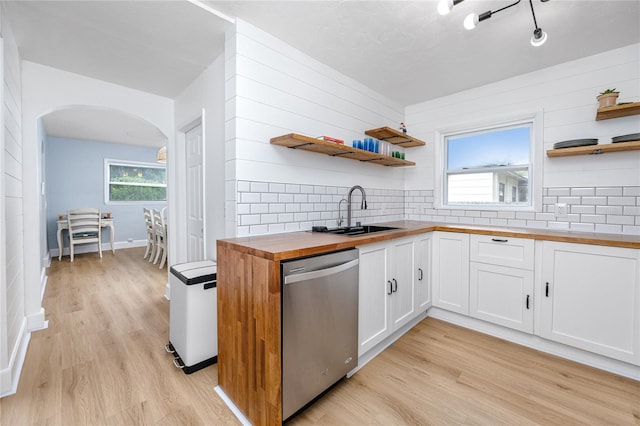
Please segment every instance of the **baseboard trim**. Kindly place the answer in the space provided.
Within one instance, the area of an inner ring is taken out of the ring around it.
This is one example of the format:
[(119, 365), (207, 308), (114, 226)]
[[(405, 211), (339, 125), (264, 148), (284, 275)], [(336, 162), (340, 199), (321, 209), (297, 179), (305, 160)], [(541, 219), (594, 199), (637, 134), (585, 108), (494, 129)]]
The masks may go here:
[(428, 312), (428, 316), (437, 319), (470, 329), (537, 350), (595, 368), (636, 380), (640, 380), (640, 367), (624, 362), (548, 340), (536, 335), (530, 334), (507, 328), (470, 317), (445, 310), (433, 306)]
[(16, 393), (20, 376), (31, 334), (27, 329), (27, 320), (24, 318), (18, 334), (18, 338), (12, 351), (7, 368), (0, 370), (0, 398), (11, 395)]
[(243, 426), (252, 426), (251, 422), (247, 419), (241, 411), (226, 394), (219, 385), (215, 386), (214, 390), (236, 417), (240, 421)]

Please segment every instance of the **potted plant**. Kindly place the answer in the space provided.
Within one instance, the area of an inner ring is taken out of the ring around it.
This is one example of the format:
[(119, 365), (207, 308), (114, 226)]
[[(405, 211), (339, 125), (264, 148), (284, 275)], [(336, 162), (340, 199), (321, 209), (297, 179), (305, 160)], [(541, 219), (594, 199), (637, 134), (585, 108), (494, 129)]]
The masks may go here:
[(600, 93), (597, 99), (599, 103), (599, 108), (608, 107), (616, 105), (618, 96), (619, 96), (619, 92), (615, 89), (607, 89)]

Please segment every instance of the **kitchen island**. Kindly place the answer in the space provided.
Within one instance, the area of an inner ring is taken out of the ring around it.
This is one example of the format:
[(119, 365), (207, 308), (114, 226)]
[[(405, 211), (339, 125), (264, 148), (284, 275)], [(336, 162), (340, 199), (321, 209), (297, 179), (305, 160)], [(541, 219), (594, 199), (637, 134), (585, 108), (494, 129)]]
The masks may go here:
[(640, 249), (640, 236), (526, 229), (410, 221), (396, 221), (382, 224), (400, 229), (358, 236), (343, 236), (324, 233), (298, 232), (217, 240), (218, 276), (218, 336), (219, 340), (218, 373), (220, 388), (254, 425), (282, 424), (281, 314), (281, 262), (290, 259), (314, 255), (437, 231), (464, 234), (487, 235), (621, 248)]

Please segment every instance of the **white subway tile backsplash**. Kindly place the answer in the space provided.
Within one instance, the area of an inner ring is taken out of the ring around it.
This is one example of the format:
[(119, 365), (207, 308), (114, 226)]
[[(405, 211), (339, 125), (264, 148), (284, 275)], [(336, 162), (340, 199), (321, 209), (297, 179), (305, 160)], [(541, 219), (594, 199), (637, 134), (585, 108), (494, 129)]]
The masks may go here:
[(572, 205), (569, 207), (571, 213), (580, 214), (594, 214), (596, 211), (596, 206), (592, 205)]
[(255, 193), (256, 192), (268, 192), (269, 190), (269, 183), (263, 182), (251, 182), (250, 187), (250, 191)]
[[(434, 190), (392, 190), (367, 188), (368, 210), (359, 210), (360, 199), (359, 192), (353, 201), (352, 224), (357, 222), (368, 223), (407, 219), (439, 222), (581, 231), (611, 233), (640, 233), (640, 187), (565, 187), (559, 188), (544, 188), (542, 211), (536, 212), (527, 211), (444, 209), (434, 208)], [(252, 235), (265, 233), (286, 232), (310, 229), (312, 225), (337, 226), (338, 202), (345, 197), (349, 188), (336, 186), (308, 185), (280, 183), (238, 181), (233, 216), (237, 217), (237, 235)], [(555, 217), (555, 202), (569, 203), (569, 214), (563, 218)], [(346, 205), (342, 205), (340, 214), (346, 219)]]
[(611, 215), (607, 215), (606, 218), (606, 223), (609, 224), (631, 225), (635, 225), (635, 220), (634, 216), (623, 216)]
[(634, 197), (608, 197), (608, 202), (607, 200), (608, 205), (633, 206), (637, 205), (636, 204)]
[(269, 192), (279, 193), (280, 192), (285, 192), (286, 190), (286, 185), (281, 183), (270, 183), (269, 186)]
[(250, 207), (251, 205), (250, 213), (253, 214), (267, 213), (269, 210), (269, 204), (251, 204)]
[(640, 226), (623, 225), (623, 228), (622, 233), (628, 235), (640, 235)]
[(594, 196), (595, 194), (595, 188), (571, 188), (570, 192), (571, 196)]
[(245, 215), (241, 215), (239, 221), (240, 225), (249, 225), (260, 224), (260, 215), (258, 214), (249, 214)]
[(623, 206), (596, 206), (596, 214), (617, 215), (622, 215), (623, 213)]
[(640, 216), (640, 206), (624, 206), (622, 212), (618, 213), (611, 213), (614, 214), (621, 214), (633, 216)]
[(607, 205), (607, 197), (582, 197), (582, 204), (585, 205)]
[(608, 233), (621, 233), (622, 231), (622, 225), (599, 224), (596, 224), (595, 228), (595, 232)]
[(244, 192), (245, 193), (241, 193), (239, 199), (240, 203), (256, 203), (260, 202), (261, 198), (261, 194), (260, 193), (256, 193)]
[(289, 204), (293, 203), (293, 194), (289, 193), (281, 194), (283, 193), (279, 194), (278, 195), (278, 202), (281, 203), (289, 203)]
[(570, 228), (571, 230), (576, 231), (589, 232), (593, 232), (595, 229), (595, 225), (591, 223), (590, 224), (586, 223), (571, 223)]
[(568, 196), (572, 193), (571, 192), (570, 188), (547, 188), (547, 194), (545, 195), (558, 197), (563, 196)]
[[(581, 197), (565, 196), (562, 196), (558, 197), (558, 203), (565, 203), (569, 205), (576, 204), (580, 204), (582, 200)], [(604, 198), (604, 203), (606, 203), (606, 198)], [(593, 204), (591, 203), (585, 203), (588, 204)]]
[(621, 187), (599, 187), (601, 188), (596, 188), (596, 192), (595, 195), (598, 196), (622, 196), (623, 194), (623, 188)]
[(275, 203), (279, 202), (278, 194), (276, 193), (262, 193), (260, 197), (261, 202), (264, 203)]
[[(607, 222), (607, 216), (603, 215), (596, 215), (582, 214), (580, 217), (580, 221), (583, 223), (597, 223), (601, 224)], [(611, 223), (613, 222), (608, 222)]]
[(300, 193), (301, 191), (300, 185), (298, 184), (286, 184), (286, 192), (289, 193)]
[(278, 214), (262, 214), (261, 217), (261, 223), (264, 224), (273, 224), (278, 223)]
[(624, 187), (623, 190), (623, 194), (621, 195), (628, 196), (640, 196), (640, 187), (636, 186), (630, 186), (628, 187)]

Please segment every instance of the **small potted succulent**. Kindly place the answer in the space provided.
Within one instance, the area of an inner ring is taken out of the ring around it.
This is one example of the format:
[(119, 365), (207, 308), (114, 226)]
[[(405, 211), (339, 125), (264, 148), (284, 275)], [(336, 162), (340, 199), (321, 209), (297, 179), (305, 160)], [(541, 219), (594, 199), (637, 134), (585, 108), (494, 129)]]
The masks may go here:
[(618, 96), (619, 96), (619, 92), (615, 89), (607, 89), (600, 93), (597, 99), (599, 103), (599, 108), (608, 107), (616, 105)]

